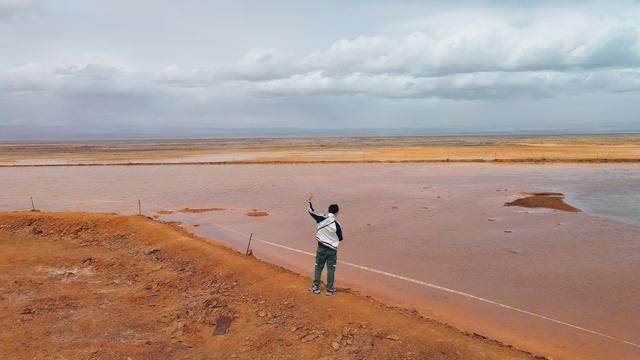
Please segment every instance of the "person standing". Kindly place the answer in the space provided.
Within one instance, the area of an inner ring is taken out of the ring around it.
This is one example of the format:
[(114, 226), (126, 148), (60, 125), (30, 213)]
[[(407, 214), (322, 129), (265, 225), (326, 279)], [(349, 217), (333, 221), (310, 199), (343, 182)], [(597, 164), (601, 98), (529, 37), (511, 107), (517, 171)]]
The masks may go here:
[(327, 267), (327, 282), (326, 295), (330, 296), (334, 295), (336, 291), (334, 287), (335, 274), (335, 270), (337, 262), (337, 251), (339, 244), (343, 239), (342, 229), (340, 224), (336, 219), (339, 209), (338, 204), (331, 204), (328, 209), (328, 214), (325, 215), (315, 211), (311, 202), (313, 198), (313, 193), (307, 198), (308, 211), (312, 218), (316, 221), (317, 227), (316, 237), (317, 243), (315, 270), (313, 284), (309, 291), (314, 294), (320, 294), (321, 291), (319, 286), (322, 272), (326, 263)]

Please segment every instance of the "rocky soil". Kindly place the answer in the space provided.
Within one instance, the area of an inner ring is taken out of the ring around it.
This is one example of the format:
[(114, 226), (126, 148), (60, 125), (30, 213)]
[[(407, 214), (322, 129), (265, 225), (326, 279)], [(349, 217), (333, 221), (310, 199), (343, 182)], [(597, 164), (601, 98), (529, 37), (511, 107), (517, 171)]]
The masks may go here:
[(284, 269), (235, 252), (218, 244), (197, 238), (174, 226), (139, 216), (123, 216), (99, 214), (22, 212), (0, 214), (0, 322), (4, 325), (0, 337), (0, 354), (10, 359), (160, 359), (262, 358), (287, 359), (525, 359), (532, 355), (478, 335), (466, 334), (448, 326), (420, 317), (414, 312), (388, 306), (368, 297), (345, 291), (332, 297), (308, 294), (309, 279)]

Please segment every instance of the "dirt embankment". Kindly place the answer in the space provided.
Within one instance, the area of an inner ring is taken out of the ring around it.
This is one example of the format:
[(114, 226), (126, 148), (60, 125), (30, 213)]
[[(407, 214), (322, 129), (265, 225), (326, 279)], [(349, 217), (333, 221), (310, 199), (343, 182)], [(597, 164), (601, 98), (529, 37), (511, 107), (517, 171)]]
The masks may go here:
[(290, 358), (294, 359), (321, 358), (505, 359), (532, 358), (529, 354), (476, 335), (470, 335), (419, 316), (412, 312), (386, 306), (372, 299), (344, 291), (333, 297), (308, 294), (309, 279), (193, 236), (176, 227), (142, 217), (75, 213), (0, 213), (0, 322), (4, 325), (0, 337), (0, 353), (11, 358), (90, 358), (94, 359), (221, 358)]
[(504, 206), (517, 206), (529, 208), (545, 208), (570, 212), (581, 212), (581, 210), (564, 202), (564, 196), (562, 193), (546, 192), (539, 192), (537, 193), (523, 193), (525, 197), (517, 199), (511, 202), (505, 203)]

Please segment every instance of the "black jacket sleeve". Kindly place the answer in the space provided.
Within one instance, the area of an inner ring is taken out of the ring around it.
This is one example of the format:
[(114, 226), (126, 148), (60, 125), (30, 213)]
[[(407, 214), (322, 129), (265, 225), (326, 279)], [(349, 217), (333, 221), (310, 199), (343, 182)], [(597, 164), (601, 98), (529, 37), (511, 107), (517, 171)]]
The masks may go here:
[(335, 222), (336, 226), (336, 233), (340, 242), (341, 241), (343, 240), (343, 235), (341, 226), (337, 221)]
[(309, 214), (313, 217), (316, 222), (319, 223), (325, 220), (326, 218), (327, 217), (319, 213), (314, 210), (311, 202), (308, 202), (308, 210)]

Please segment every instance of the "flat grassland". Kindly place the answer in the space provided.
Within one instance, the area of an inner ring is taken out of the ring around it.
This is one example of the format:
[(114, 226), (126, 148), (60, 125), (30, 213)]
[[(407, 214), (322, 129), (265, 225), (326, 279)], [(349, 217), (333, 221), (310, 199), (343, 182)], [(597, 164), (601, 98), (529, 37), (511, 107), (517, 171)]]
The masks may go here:
[(50, 161), (112, 163), (199, 162), (275, 163), (322, 162), (368, 162), (473, 161), (518, 162), (640, 162), (640, 135), (624, 135), (572, 136), (496, 136), (482, 137), (476, 136), (454, 137), (373, 137), (351, 138), (290, 138), (244, 139), (174, 140), (143, 140), (45, 143), (0, 143), (0, 162), (10, 165), (17, 161)]

